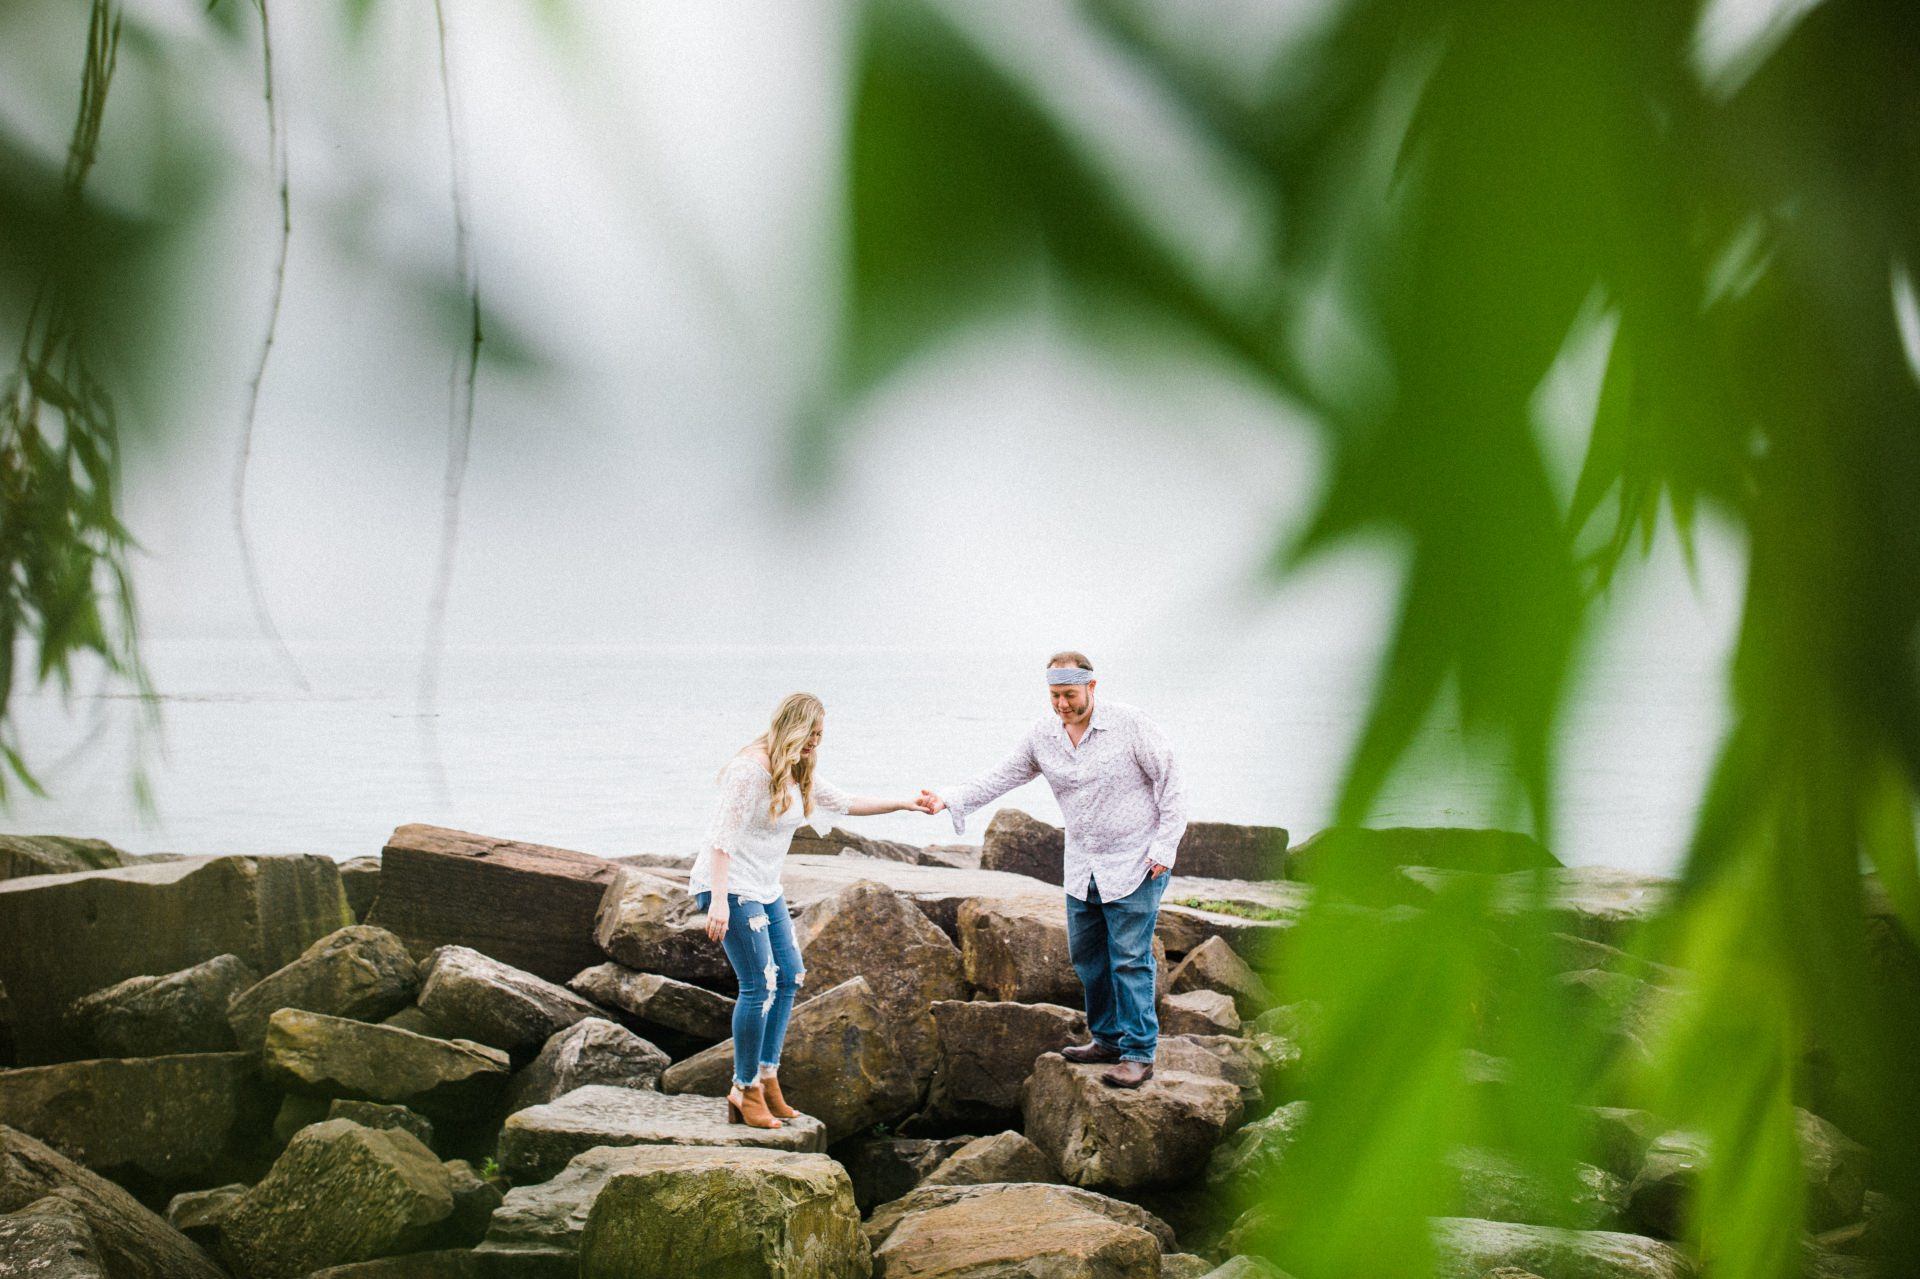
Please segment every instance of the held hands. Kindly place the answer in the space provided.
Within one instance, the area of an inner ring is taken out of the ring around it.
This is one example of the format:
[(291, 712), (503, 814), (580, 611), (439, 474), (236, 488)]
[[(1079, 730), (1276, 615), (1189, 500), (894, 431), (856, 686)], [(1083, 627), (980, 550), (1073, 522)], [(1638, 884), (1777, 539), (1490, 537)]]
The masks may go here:
[(945, 810), (946, 804), (939, 796), (928, 790), (922, 789), (918, 797), (913, 803), (913, 807), (920, 811), (929, 815), (935, 815)]

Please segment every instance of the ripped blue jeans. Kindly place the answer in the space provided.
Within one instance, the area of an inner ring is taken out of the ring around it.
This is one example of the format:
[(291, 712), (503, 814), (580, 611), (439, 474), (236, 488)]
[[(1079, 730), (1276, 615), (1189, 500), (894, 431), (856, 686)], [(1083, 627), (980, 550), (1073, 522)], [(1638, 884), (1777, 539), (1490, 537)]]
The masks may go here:
[[(758, 1079), (760, 1067), (777, 1067), (793, 1005), (805, 973), (784, 896), (766, 904), (728, 894), (728, 927), (721, 944), (737, 976), (739, 988), (732, 1019), (735, 1082), (744, 1088)], [(708, 910), (712, 894), (703, 890), (694, 897), (700, 911)]]

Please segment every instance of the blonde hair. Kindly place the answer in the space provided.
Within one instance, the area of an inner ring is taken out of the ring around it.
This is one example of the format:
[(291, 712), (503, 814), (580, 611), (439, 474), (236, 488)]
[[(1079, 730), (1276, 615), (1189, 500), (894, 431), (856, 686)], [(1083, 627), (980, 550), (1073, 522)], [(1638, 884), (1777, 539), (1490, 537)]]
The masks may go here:
[(824, 718), (824, 705), (818, 697), (804, 692), (790, 694), (781, 701), (775, 710), (768, 730), (748, 744), (747, 750), (759, 745), (767, 751), (770, 772), (768, 817), (776, 820), (792, 803), (784, 784), (790, 779), (799, 787), (805, 816), (811, 818), (813, 806), (814, 757), (801, 753), (813, 731)]

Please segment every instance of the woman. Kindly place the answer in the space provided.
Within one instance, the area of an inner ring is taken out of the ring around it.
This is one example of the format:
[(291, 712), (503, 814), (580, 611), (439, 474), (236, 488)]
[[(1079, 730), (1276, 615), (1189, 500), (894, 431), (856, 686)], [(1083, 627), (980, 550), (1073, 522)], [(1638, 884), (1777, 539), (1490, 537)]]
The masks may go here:
[(839, 814), (861, 816), (913, 809), (925, 812), (921, 800), (887, 801), (848, 796), (814, 777), (816, 757), (824, 726), (824, 706), (814, 695), (795, 692), (778, 704), (769, 729), (733, 758), (719, 775), (723, 798), (688, 880), (699, 907), (708, 912), (707, 936), (721, 943), (740, 983), (733, 1016), (734, 1074), (728, 1097), (729, 1121), (772, 1129), (797, 1113), (787, 1105), (778, 1084), (779, 1058), (791, 1010), (804, 973), (780, 881), (782, 863), (794, 831), (820, 807)]

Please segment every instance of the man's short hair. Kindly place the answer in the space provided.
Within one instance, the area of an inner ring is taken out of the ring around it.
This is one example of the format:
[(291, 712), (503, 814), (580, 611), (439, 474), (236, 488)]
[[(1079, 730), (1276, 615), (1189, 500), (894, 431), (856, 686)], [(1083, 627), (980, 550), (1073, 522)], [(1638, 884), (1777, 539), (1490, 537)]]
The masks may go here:
[(1077, 667), (1089, 671), (1094, 669), (1092, 663), (1084, 654), (1069, 649), (1054, 654), (1047, 662), (1047, 668)]

